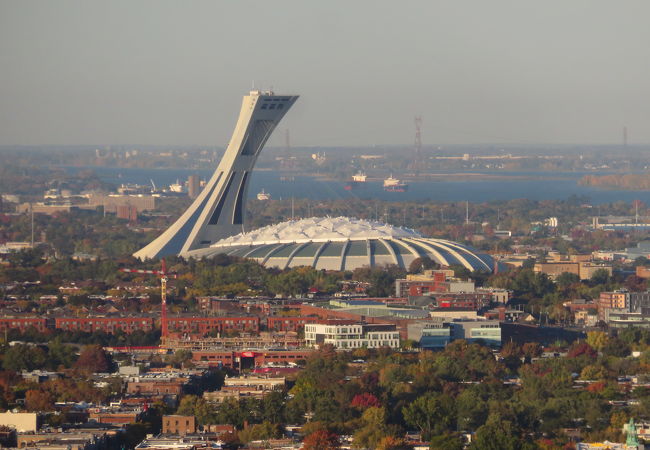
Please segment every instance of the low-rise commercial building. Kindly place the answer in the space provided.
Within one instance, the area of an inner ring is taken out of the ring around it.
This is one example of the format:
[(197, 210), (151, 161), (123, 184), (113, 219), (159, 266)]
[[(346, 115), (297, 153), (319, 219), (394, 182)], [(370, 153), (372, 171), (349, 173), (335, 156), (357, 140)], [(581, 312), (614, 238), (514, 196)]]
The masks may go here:
[(400, 347), (400, 335), (394, 324), (374, 324), (360, 323), (349, 320), (326, 320), (319, 323), (305, 325), (305, 340), (307, 345), (314, 347), (326, 344), (330, 344), (339, 349), (370, 348), (388, 347), (396, 349)]
[(452, 330), (452, 340), (464, 339), (470, 342), (479, 340), (488, 345), (497, 347), (501, 346), (502, 340), (500, 321), (482, 320), (477, 321), (455, 321), (450, 323)]
[(288, 365), (300, 361), (305, 360), (313, 354), (313, 350), (309, 349), (297, 350), (263, 350), (235, 351), (211, 350), (208, 349), (199, 351), (192, 351), (192, 360), (197, 366), (218, 367), (224, 367), (241, 369), (262, 367), (268, 364), (283, 365)]
[(551, 262), (535, 263), (533, 270), (538, 273), (543, 273), (554, 279), (564, 273), (568, 273), (576, 275), (582, 280), (589, 280), (597, 271), (602, 270), (606, 271), (611, 277), (612, 273), (612, 265), (599, 264), (588, 262), (582, 262), (560, 261), (558, 262)]
[(426, 270), (421, 274), (408, 274), (405, 279), (400, 279), (396, 280), (396, 297), (420, 296), (435, 292), (474, 292), (475, 287), (473, 281), (456, 279), (453, 270)]
[(451, 330), (450, 326), (439, 320), (438, 321), (428, 322), (416, 322), (408, 324), (408, 338), (418, 343), (419, 347), (423, 349), (438, 349), (446, 347), (451, 340)]

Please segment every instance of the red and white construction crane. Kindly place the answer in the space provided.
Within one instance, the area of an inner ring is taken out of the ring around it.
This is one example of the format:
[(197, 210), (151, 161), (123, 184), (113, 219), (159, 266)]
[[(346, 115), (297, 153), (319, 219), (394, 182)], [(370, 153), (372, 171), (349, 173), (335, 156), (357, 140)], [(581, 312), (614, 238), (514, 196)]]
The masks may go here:
[(161, 284), (161, 332), (162, 338), (166, 338), (168, 333), (167, 320), (167, 282), (169, 278), (177, 278), (177, 274), (167, 272), (165, 260), (164, 257), (161, 261), (161, 270), (146, 270), (140, 269), (120, 268), (119, 271), (126, 273), (131, 273), (153, 275), (159, 277)]

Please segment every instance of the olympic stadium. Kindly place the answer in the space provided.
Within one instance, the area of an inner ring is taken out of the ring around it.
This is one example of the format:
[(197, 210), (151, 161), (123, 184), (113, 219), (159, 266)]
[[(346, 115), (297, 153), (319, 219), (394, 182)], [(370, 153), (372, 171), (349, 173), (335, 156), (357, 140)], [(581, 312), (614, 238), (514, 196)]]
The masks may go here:
[(298, 98), (296, 95), (277, 95), (271, 91), (252, 91), (243, 98), (239, 117), (229, 144), (213, 175), (188, 209), (163, 233), (133, 255), (141, 259), (159, 258), (169, 255), (198, 258), (211, 257), (221, 253), (253, 259), (268, 267), (289, 268), (299, 266), (311, 266), (317, 269), (340, 270), (353, 270), (358, 267), (394, 264), (406, 269), (416, 258), (427, 257), (444, 266), (460, 264), (470, 270), (493, 270), (494, 260), (488, 255), (479, 253), (471, 248), (448, 240), (426, 238), (415, 231), (386, 224), (343, 217), (310, 218), (285, 222), (244, 233), (245, 205), (252, 172), (257, 158), (274, 129)]
[(317, 269), (338, 270), (352, 270), (365, 266), (379, 266), (394, 264), (406, 269), (416, 258), (427, 257), (443, 266), (462, 265), (471, 271), (478, 270), (492, 271), (494, 263), (492, 256), (482, 254), (471, 248), (451, 241), (423, 237), (414, 230), (392, 226), (387, 224), (343, 217), (333, 218), (318, 218), (314, 217), (277, 224), (222, 239), (209, 247), (188, 252), (187, 257), (200, 258), (223, 254), (253, 259), (265, 266), (283, 269), (300, 266), (310, 266)]

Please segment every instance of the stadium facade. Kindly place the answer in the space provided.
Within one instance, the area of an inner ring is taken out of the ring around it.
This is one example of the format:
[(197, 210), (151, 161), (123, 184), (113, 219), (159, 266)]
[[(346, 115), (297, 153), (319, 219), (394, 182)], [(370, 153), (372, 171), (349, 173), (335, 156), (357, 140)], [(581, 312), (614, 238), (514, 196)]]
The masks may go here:
[(266, 267), (276, 267), (282, 269), (300, 266), (310, 266), (317, 269), (338, 270), (352, 270), (365, 266), (397, 265), (406, 269), (416, 258), (427, 257), (443, 266), (461, 265), (472, 271), (477, 270), (492, 271), (495, 263), (491, 256), (480, 253), (470, 247), (447, 240), (426, 238), (411, 229), (396, 227), (387, 224), (343, 217), (326, 218), (310, 218), (285, 222), (223, 239), (209, 247), (188, 252), (187, 256), (201, 258), (224, 254), (254, 259)]

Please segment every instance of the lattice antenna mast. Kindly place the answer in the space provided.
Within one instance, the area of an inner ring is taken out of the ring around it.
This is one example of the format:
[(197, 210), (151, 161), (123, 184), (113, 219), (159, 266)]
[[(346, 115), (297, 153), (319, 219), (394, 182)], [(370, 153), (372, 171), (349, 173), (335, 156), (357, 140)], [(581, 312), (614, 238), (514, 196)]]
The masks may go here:
[(414, 120), (415, 128), (415, 138), (414, 143), (415, 153), (413, 166), (415, 174), (417, 175), (422, 163), (422, 152), (421, 129), (422, 119), (420, 116), (416, 116)]

